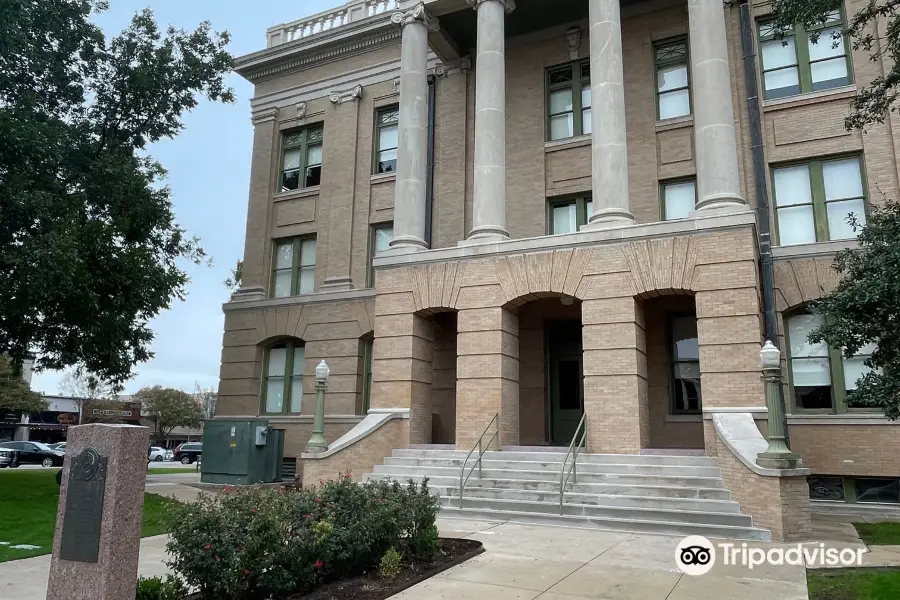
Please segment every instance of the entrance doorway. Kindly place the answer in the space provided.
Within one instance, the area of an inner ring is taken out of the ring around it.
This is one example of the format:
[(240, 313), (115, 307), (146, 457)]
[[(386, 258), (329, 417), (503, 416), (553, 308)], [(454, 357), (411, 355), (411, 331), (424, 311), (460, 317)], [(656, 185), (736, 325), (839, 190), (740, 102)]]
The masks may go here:
[(547, 323), (548, 337), (548, 384), (550, 398), (549, 433), (550, 443), (557, 445), (568, 445), (571, 441), (584, 412), (582, 324), (580, 320), (574, 319)]

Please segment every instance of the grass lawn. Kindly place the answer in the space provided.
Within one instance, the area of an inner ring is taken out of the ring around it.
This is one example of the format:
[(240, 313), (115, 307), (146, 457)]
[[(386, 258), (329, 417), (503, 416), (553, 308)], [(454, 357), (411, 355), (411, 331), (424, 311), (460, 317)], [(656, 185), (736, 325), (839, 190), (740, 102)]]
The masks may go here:
[(148, 470), (148, 474), (155, 475), (175, 474), (180, 473), (199, 473), (196, 468), (192, 467), (174, 468), (165, 468), (161, 467), (157, 468), (151, 467)]
[(900, 598), (900, 570), (885, 570), (858, 568), (851, 570), (810, 570), (807, 575), (810, 600), (895, 600)]
[[(57, 468), (38, 470), (17, 470), (3, 469), (0, 473), (0, 542), (8, 542), (12, 545), (25, 544), (40, 546), (40, 549), (28, 550), (13, 549), (6, 545), (0, 545), (0, 562), (51, 553), (56, 520), (59, 489), (55, 480)], [(165, 533), (163, 522), (165, 508), (172, 500), (153, 494), (145, 493), (142, 530), (142, 538)]]
[(853, 523), (863, 541), (868, 545), (900, 545), (900, 523), (896, 522), (884, 522), (882, 523)]

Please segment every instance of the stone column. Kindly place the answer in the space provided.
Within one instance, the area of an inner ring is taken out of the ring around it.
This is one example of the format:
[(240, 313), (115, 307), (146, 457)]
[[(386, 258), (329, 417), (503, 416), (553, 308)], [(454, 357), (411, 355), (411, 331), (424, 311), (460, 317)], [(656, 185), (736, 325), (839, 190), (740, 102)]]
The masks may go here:
[(634, 222), (629, 199), (623, 59), (619, 0), (589, 0), (591, 94), (592, 93), (592, 184), (593, 212), (585, 229), (597, 229), (627, 225)]
[(475, 142), (473, 206), (473, 227), (467, 238), (476, 242), (507, 239), (505, 203), (506, 164), (505, 27), (505, 14), (513, 11), (516, 3), (512, 0), (467, 0), (477, 11), (477, 32), (475, 100)]
[(123, 425), (89, 424), (69, 428), (67, 449), (59, 497), (56, 526), (48, 582), (47, 600), (118, 600), (134, 598), (139, 558), (141, 524), (149, 431), (146, 427)]
[(697, 176), (697, 210), (718, 209), (743, 210), (748, 207), (741, 194), (729, 66), (724, 11), (721, 0), (688, 0), (689, 27), (696, 162)]
[(425, 10), (425, 5), (421, 3), (407, 11), (392, 14), (392, 21), (402, 26), (401, 64), (397, 168), (394, 210), (394, 237), (390, 244), (391, 248), (402, 248), (413, 250), (428, 248), (425, 239), (426, 222), (428, 111), (427, 58), (428, 46), (428, 31), (438, 31), (439, 25)]

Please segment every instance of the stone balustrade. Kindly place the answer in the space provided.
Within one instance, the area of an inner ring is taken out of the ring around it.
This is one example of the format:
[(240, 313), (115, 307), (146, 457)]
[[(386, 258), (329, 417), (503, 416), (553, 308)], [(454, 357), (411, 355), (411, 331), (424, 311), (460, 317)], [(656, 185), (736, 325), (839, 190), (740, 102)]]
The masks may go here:
[(305, 18), (281, 24), (271, 28), (267, 32), (267, 47), (271, 47), (316, 35), (328, 31), (341, 27), (350, 23), (398, 9), (398, 0), (350, 0), (345, 5), (315, 14)]

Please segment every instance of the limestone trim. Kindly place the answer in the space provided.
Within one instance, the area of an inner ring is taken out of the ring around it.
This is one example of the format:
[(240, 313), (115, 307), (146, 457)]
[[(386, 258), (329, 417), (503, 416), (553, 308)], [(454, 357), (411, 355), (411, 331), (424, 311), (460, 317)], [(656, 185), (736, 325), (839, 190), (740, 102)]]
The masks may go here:
[(272, 107), (268, 108), (262, 109), (253, 113), (251, 117), (251, 121), (254, 126), (265, 123), (277, 120), (279, 112), (278, 107)]
[(269, 298), (258, 300), (238, 301), (234, 300), (223, 305), (223, 311), (242, 310), (253, 308), (269, 308), (286, 307), (327, 302), (374, 299), (376, 294), (375, 290), (371, 288), (325, 292), (317, 292), (312, 294), (275, 298)]
[(858, 414), (849, 413), (845, 414), (830, 414), (808, 415), (788, 414), (786, 418), (789, 425), (816, 426), (848, 425), (859, 426), (900, 426), (900, 421), (891, 421), (882, 415), (870, 413), (860, 413)]
[(316, 196), (320, 194), (320, 185), (305, 188), (301, 188), (297, 190), (292, 190), (288, 192), (282, 192), (273, 194), (273, 202), (277, 202), (306, 197)]
[(359, 99), (362, 97), (363, 89), (362, 85), (357, 84), (357, 85), (349, 89), (341, 91), (332, 91), (329, 95), (329, 100), (334, 104), (342, 104), (349, 101), (354, 101)]
[(855, 83), (851, 85), (825, 90), (811, 92), (787, 97), (763, 101), (763, 112), (770, 112), (825, 102), (853, 98), (857, 93), (857, 89)]
[(369, 410), (367, 416), (352, 429), (328, 446), (326, 452), (316, 453), (302, 453), (301, 458), (308, 460), (324, 459), (335, 454), (351, 445), (356, 443), (372, 434), (390, 421), (396, 419), (410, 419), (410, 408), (375, 408)]
[(807, 257), (829, 256), (846, 249), (856, 249), (859, 245), (856, 239), (842, 240), (787, 246), (772, 246), (772, 252), (774, 259), (783, 259)]
[(751, 414), (743, 411), (743, 413), (717, 413), (713, 415), (713, 423), (718, 436), (732, 454), (737, 458), (748, 468), (756, 474), (767, 477), (778, 477), (807, 476), (811, 474), (811, 470), (807, 468), (787, 469), (773, 469), (760, 467), (756, 462), (757, 455), (767, 450), (768, 444), (759, 431)]
[[(213, 419), (223, 419), (227, 420), (242, 419), (265, 419), (271, 424), (313, 424), (315, 416), (311, 414), (307, 415), (290, 415), (280, 416), (248, 414), (246, 415), (230, 415), (214, 416)], [(337, 414), (331, 415), (325, 414), (325, 424), (353, 424), (361, 422), (365, 417), (362, 415), (345, 415)]]
[(601, 230), (582, 231), (575, 233), (506, 240), (429, 250), (411, 254), (393, 255), (382, 253), (375, 257), (373, 263), (376, 268), (436, 263), (451, 261), (503, 256), (517, 254), (620, 243), (624, 241), (634, 241), (740, 228), (756, 225), (755, 213), (749, 211), (745, 212), (706, 216), (701, 214), (691, 218), (651, 223)]
[(592, 145), (591, 144), (591, 134), (555, 141), (545, 142), (544, 147), (546, 152), (551, 152)]
[(767, 413), (767, 406), (755, 406), (733, 407), (729, 406), (719, 407), (711, 407), (703, 406), (702, 409), (703, 415), (705, 419), (711, 419), (713, 414), (720, 413)]
[(420, 3), (411, 9), (406, 11), (395, 12), (391, 16), (391, 21), (403, 27), (417, 22), (423, 24), (430, 32), (436, 32), (440, 30), (439, 20), (432, 16), (426, 9), (424, 3)]

